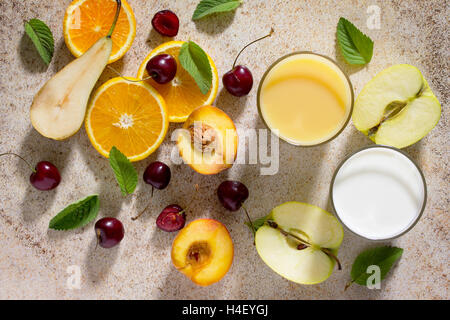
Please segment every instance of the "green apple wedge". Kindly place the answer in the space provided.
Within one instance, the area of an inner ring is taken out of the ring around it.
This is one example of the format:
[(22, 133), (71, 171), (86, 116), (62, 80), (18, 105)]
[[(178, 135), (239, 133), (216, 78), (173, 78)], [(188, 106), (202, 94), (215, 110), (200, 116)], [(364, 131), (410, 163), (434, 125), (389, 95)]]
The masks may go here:
[(88, 49), (84, 54), (67, 65), (50, 79), (46, 83), (37, 94), (34, 99), (30, 109), (30, 116), (33, 127), (43, 136), (56, 140), (63, 140), (75, 134), (80, 128), (84, 120), (88, 101), (91, 93), (96, 83), (100, 77), (109, 60), (113, 45), (111, 37), (118, 19), (121, 7), (121, 0), (116, 0), (117, 4), (116, 15), (108, 35), (101, 38)]
[(366, 135), (376, 143), (401, 148), (409, 146), (419, 141), (431, 131), (439, 121), (441, 113), (441, 105), (420, 71), (416, 67), (405, 64), (399, 64), (388, 68), (382, 71), (366, 84), (356, 100), (352, 117), (353, 123), (357, 129)]
[[(255, 243), (257, 251), (262, 260), (274, 271), (288, 280), (301, 284), (316, 284), (324, 281), (332, 274), (338, 249), (342, 242), (344, 234), (342, 226), (334, 216), (319, 207), (309, 204), (298, 202), (287, 202), (274, 208), (268, 217), (267, 222), (256, 231), (255, 238)], [(303, 243), (309, 244), (305, 247)]]

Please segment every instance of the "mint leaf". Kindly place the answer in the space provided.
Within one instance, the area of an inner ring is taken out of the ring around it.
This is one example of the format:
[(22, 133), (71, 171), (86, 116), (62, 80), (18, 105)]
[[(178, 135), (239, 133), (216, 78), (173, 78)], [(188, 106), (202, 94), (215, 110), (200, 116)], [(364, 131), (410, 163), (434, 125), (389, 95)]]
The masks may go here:
[[(260, 218), (253, 221), (252, 222), (253, 225), (256, 232), (260, 227), (262, 227), (267, 220), (271, 217), (271, 214), (268, 215)], [(245, 226), (246, 224), (251, 230), (253, 233), (253, 229), (250, 223), (249, 222), (245, 222)]]
[(377, 265), (380, 269), (380, 280), (383, 280), (386, 276), (395, 262), (402, 257), (403, 249), (395, 247), (388, 247), (380, 247), (369, 249), (359, 254), (355, 260), (352, 267), (351, 274), (352, 281), (348, 284), (346, 288), (354, 282), (360, 285), (366, 286), (367, 280), (371, 275), (370, 273), (367, 273), (367, 268), (372, 265)]
[(179, 56), (179, 60), (183, 68), (190, 74), (197, 84), (202, 94), (206, 94), (210, 90), (212, 83), (212, 72), (208, 57), (201, 47), (195, 43), (190, 41), (183, 44), (180, 50)]
[(45, 23), (38, 19), (32, 19), (25, 23), (25, 31), (34, 44), (42, 59), (48, 66), (51, 61), (53, 56), (54, 50), (54, 39), (51, 31)]
[(99, 210), (99, 199), (98, 195), (92, 195), (70, 205), (57, 214), (49, 223), (49, 228), (57, 230), (67, 230), (74, 229), (85, 226), (90, 222), (96, 218)]
[(337, 29), (337, 39), (342, 53), (347, 62), (351, 64), (358, 65), (363, 65), (368, 63), (371, 61), (373, 54), (373, 41), (350, 22), (344, 18), (341, 17), (338, 24)]
[(113, 146), (109, 154), (109, 161), (121, 190), (123, 195), (132, 194), (137, 186), (138, 178), (137, 172), (131, 163), (125, 155), (120, 152), (117, 148)]
[(192, 19), (197, 20), (202, 18), (213, 13), (225, 12), (230, 11), (235, 9), (241, 5), (241, 0), (201, 0), (197, 6), (194, 12)]

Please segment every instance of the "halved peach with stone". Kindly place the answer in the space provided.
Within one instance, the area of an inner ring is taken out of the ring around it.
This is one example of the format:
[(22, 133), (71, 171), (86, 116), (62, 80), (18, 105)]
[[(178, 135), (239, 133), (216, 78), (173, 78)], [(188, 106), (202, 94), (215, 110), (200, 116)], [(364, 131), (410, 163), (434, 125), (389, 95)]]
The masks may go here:
[(198, 108), (191, 113), (178, 137), (177, 143), (181, 157), (188, 164), (196, 171), (202, 174), (209, 175), (216, 174), (226, 169), (230, 168), (236, 159), (238, 143), (238, 137), (234, 123), (227, 114), (218, 108), (211, 106), (204, 106)]
[(174, 266), (182, 273), (195, 283), (202, 286), (208, 286), (222, 279), (228, 271), (232, 263), (234, 252), (233, 244), (229, 233), (225, 226), (218, 221), (211, 219), (200, 219), (192, 222), (179, 232), (173, 243), (171, 255)]

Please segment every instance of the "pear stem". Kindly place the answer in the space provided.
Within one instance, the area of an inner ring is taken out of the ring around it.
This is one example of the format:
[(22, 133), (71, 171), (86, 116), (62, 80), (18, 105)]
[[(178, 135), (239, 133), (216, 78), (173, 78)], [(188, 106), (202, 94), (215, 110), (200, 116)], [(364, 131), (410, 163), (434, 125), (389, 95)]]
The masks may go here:
[(32, 172), (36, 173), (36, 170), (31, 166), (29, 162), (24, 159), (24, 158), (17, 154), (9, 152), (5, 153), (0, 154), (0, 157), (8, 155), (12, 155), (15, 156), (19, 158), (26, 163), (28, 167), (32, 170)]
[(111, 38), (113, 32), (116, 26), (119, 16), (121, 8), (122, 2), (121, 4), (121, 0), (116, 0), (117, 4), (117, 6), (115, 16), (111, 27), (107, 35), (107, 38)]
[(274, 30), (272, 27), (270, 33), (249, 43), (247, 45), (242, 48), (236, 57), (234, 61), (232, 69), (234, 69), (237, 61), (242, 52), (248, 47), (253, 44), (259, 41), (271, 36), (274, 32)]
[[(267, 221), (266, 224), (271, 227), (277, 230), (282, 234), (287, 237), (291, 237), (295, 239), (301, 243), (309, 247), (313, 246), (308, 242), (297, 236), (280, 228), (276, 222), (272, 221)], [(331, 250), (325, 248), (321, 248), (319, 249), (331, 258), (336, 261), (338, 268), (338, 270), (342, 270), (342, 267), (340, 262), (336, 255), (331, 252)]]

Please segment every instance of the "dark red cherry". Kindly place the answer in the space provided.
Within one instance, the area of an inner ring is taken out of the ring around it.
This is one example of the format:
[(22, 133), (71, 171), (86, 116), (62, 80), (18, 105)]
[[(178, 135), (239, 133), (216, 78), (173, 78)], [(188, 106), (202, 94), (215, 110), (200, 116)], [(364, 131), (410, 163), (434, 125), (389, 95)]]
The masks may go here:
[(28, 167), (33, 171), (30, 177), (30, 182), (36, 189), (44, 191), (52, 190), (58, 186), (61, 180), (61, 177), (58, 168), (50, 162), (46, 161), (42, 161), (37, 164), (34, 169), (23, 157), (17, 154), (8, 152), (6, 153), (0, 154), (0, 157), (12, 155), (17, 157), (27, 164)]
[(163, 10), (156, 13), (152, 20), (152, 25), (155, 30), (163, 36), (174, 37), (178, 34), (179, 26), (179, 20), (176, 14), (169, 10)]
[(228, 210), (232, 211), (236, 211), (240, 209), (242, 205), (249, 196), (249, 191), (247, 187), (243, 183), (236, 181), (223, 181), (219, 186), (217, 192), (219, 200), (224, 207)]
[(253, 77), (251, 71), (247, 67), (240, 65), (234, 67), (231, 71), (227, 72), (223, 77), (223, 86), (227, 89), (229, 93), (237, 97), (245, 96), (251, 91), (253, 84)]
[(148, 73), (153, 79), (156, 82), (160, 84), (165, 84), (173, 80), (176, 74), (177, 70), (177, 64), (175, 59), (171, 55), (167, 54), (161, 54), (157, 55), (150, 59), (146, 66), (146, 69)]
[(165, 189), (168, 185), (170, 181), (171, 177), (171, 171), (169, 167), (165, 164), (159, 161), (156, 161), (150, 164), (149, 164), (144, 173), (143, 178), (146, 183), (151, 185), (155, 188), (160, 190)]
[(51, 163), (47, 161), (42, 161), (36, 164), (35, 171), (30, 176), (30, 182), (36, 189), (44, 191), (52, 190), (58, 186), (61, 180), (60, 174), (56, 166)]
[(256, 42), (271, 36), (274, 31), (271, 28), (271, 32), (267, 35), (251, 42), (242, 48), (236, 57), (233, 64), (232, 70), (225, 73), (222, 79), (224, 86), (230, 94), (239, 97), (247, 95), (251, 90), (253, 86), (253, 77), (251, 72), (246, 66), (238, 65), (236, 67), (236, 63), (240, 55), (247, 47)]
[(95, 230), (99, 245), (104, 248), (111, 248), (115, 246), (120, 243), (124, 236), (124, 229), (123, 225), (119, 220), (115, 218), (107, 217), (108, 218), (103, 218), (97, 221), (95, 225)]
[(162, 230), (168, 232), (174, 232), (180, 230), (185, 226), (186, 218), (185, 210), (183, 210), (179, 205), (174, 204), (168, 206), (161, 212), (156, 221), (157, 226)]

